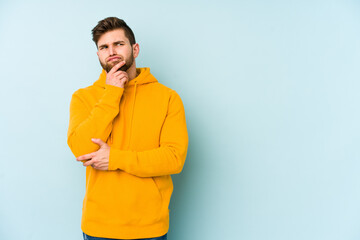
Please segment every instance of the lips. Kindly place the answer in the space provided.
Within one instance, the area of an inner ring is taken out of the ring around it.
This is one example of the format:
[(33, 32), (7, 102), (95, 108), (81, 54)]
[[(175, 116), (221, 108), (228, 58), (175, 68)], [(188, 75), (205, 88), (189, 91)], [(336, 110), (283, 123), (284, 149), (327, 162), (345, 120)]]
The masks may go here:
[(111, 57), (106, 61), (110, 62), (112, 61), (116, 61), (120, 60), (120, 57)]

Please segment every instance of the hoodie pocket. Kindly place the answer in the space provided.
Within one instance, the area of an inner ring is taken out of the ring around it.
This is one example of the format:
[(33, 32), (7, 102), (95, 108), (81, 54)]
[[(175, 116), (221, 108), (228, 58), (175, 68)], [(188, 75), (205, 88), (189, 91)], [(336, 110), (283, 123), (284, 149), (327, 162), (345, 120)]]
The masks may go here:
[(132, 200), (129, 204), (129, 209), (132, 209), (131, 216), (129, 220), (133, 223), (137, 222), (141, 224), (151, 224), (159, 220), (161, 215), (161, 211), (163, 206), (162, 196), (153, 178), (151, 177), (146, 178), (142, 178), (134, 177), (137, 185), (133, 185), (134, 189), (130, 192), (135, 194), (134, 195)]
[(146, 225), (153, 224), (161, 219), (162, 219), (163, 201), (161, 194), (153, 178), (151, 177), (143, 178), (132, 175), (122, 171), (99, 172), (101, 176), (97, 176), (97, 180), (87, 189), (86, 208), (87, 217), (93, 221), (107, 222), (108, 224), (121, 225), (125, 224), (136, 225)]
[(163, 198), (158, 185), (156, 182), (154, 177), (151, 177), (153, 183), (156, 189), (156, 190), (160, 197), (161, 201), (163, 201)]

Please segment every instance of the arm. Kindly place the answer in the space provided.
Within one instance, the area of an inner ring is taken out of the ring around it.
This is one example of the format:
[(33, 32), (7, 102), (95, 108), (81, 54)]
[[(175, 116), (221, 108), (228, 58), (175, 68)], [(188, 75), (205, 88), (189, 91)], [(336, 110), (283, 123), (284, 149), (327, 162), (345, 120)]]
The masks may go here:
[(70, 120), (68, 132), (68, 137), (67, 141), (70, 148), (76, 157), (99, 149), (99, 146), (91, 141), (91, 138), (97, 138), (102, 139), (105, 143), (112, 130), (112, 122), (119, 112), (119, 105), (124, 90), (124, 86), (128, 81), (128, 76), (126, 72), (120, 71), (116, 71), (126, 63), (123, 61), (114, 66), (106, 75), (106, 80), (105, 89), (102, 96), (92, 109), (89, 110), (77, 92), (73, 94), (70, 106)]
[(115, 170), (119, 169), (140, 177), (149, 177), (174, 174), (180, 173), (183, 167), (186, 157), (188, 145), (188, 135), (186, 125), (185, 113), (183, 104), (178, 94), (174, 92), (170, 99), (169, 103), (168, 112), (161, 131), (160, 140), (160, 146), (154, 149), (143, 151), (126, 151), (111, 147), (110, 149), (109, 166), (108, 170)]
[(119, 103), (124, 89), (122, 88), (110, 85), (106, 85), (103, 95), (90, 111), (76, 92), (73, 94), (70, 105), (70, 118), (67, 142), (71, 150), (76, 157), (80, 155), (95, 151), (100, 147), (91, 141), (91, 138), (99, 138), (106, 142), (106, 141), (110, 134), (112, 129), (112, 122), (113, 120), (119, 112)]

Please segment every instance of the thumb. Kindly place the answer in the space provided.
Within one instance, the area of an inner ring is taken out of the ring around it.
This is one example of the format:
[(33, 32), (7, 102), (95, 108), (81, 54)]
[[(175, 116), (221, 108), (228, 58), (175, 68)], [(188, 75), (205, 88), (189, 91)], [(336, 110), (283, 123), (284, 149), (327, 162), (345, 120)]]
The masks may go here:
[(101, 147), (105, 145), (106, 145), (106, 143), (100, 139), (96, 138), (92, 138), (91, 140), (95, 143), (99, 145)]

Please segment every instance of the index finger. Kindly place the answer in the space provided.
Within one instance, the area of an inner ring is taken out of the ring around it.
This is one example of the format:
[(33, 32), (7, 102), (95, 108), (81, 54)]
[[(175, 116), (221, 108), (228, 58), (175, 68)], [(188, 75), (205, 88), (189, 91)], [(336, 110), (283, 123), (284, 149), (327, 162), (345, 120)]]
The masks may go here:
[(93, 157), (92, 153), (88, 153), (90, 154), (87, 154), (80, 156), (76, 158), (77, 161), (86, 160), (88, 160), (92, 158)]
[(84, 163), (83, 162), (83, 166), (87, 166), (86, 167), (93, 164), (94, 162), (94, 160), (89, 160), (91, 161), (88, 161)]
[(125, 61), (122, 61), (118, 63), (109, 71), (109, 75), (111, 72), (111, 74), (115, 72), (124, 65), (125, 65)]

